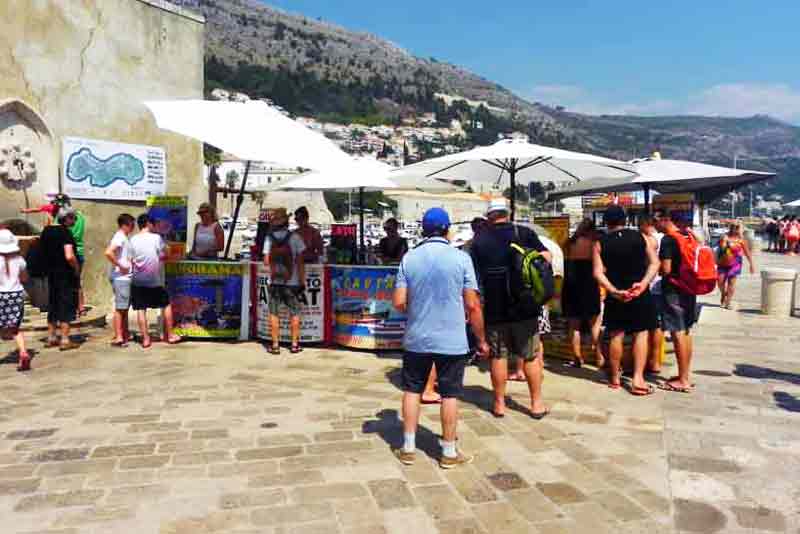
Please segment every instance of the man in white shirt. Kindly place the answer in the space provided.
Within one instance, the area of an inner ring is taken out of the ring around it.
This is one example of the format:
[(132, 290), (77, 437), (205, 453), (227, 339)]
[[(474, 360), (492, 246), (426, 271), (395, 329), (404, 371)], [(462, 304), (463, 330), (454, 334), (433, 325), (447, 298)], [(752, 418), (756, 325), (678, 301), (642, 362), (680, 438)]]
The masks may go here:
[(114, 295), (114, 316), (113, 323), (115, 336), (110, 345), (117, 347), (126, 347), (130, 337), (130, 333), (128, 329), (128, 311), (130, 306), (131, 286), (131, 248), (128, 236), (134, 231), (135, 220), (132, 215), (126, 213), (120, 215), (117, 220), (119, 229), (113, 237), (104, 253), (111, 265), (109, 276)]
[(131, 304), (137, 312), (137, 319), (142, 339), (142, 349), (149, 349), (152, 343), (148, 328), (146, 313), (147, 308), (156, 308), (161, 309), (164, 320), (164, 330), (166, 339), (169, 344), (174, 344), (180, 342), (181, 338), (173, 333), (173, 315), (168, 294), (164, 286), (162, 271), (163, 262), (166, 258), (166, 246), (161, 236), (154, 231), (155, 222), (146, 214), (142, 214), (136, 219), (140, 231), (130, 239), (132, 266)]

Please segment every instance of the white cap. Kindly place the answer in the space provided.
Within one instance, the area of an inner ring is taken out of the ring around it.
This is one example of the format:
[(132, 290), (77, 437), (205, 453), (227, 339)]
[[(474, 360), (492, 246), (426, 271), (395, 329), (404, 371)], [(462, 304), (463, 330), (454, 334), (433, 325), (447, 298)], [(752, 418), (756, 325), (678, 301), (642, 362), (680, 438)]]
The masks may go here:
[(0, 232), (0, 254), (8, 254), (12, 253), (19, 252), (18, 240), (17, 239), (10, 230), (2, 229)]
[(494, 212), (502, 211), (507, 213), (511, 212), (509, 208), (508, 203), (505, 198), (499, 197), (491, 199), (488, 205), (486, 212), (487, 216)]

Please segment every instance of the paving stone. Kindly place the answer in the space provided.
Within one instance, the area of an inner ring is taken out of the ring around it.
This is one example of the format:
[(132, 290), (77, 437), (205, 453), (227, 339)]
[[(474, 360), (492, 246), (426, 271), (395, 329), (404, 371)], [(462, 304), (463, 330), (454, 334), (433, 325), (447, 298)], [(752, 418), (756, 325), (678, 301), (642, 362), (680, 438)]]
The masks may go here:
[(483, 477), (479, 477), (476, 472), (467, 468), (455, 469), (445, 472), (445, 478), (453, 485), (456, 490), (468, 503), (473, 504), (483, 503), (497, 500), (495, 492)]
[(157, 501), (169, 494), (170, 490), (169, 486), (162, 484), (147, 484), (145, 485), (120, 487), (111, 489), (110, 493), (106, 498), (106, 504), (110, 505), (127, 504), (140, 504), (147, 501)]
[(735, 516), (738, 524), (744, 528), (768, 531), (787, 532), (787, 522), (785, 516), (779, 511), (761, 506), (757, 507), (732, 506), (731, 509)]
[(127, 445), (97, 447), (92, 454), (92, 458), (122, 457), (129, 456), (142, 456), (151, 455), (155, 451), (156, 445), (155, 443), (138, 443)]
[(121, 458), (119, 464), (119, 469), (123, 470), (136, 469), (141, 469), (160, 468), (167, 464), (170, 460), (170, 455), (152, 455), (150, 456), (144, 456)]
[(407, 466), (400, 464), (400, 468), (403, 474), (412, 486), (437, 484), (443, 481), (440, 471), (442, 470), (431, 462), (419, 458), (412, 466)]
[(205, 466), (199, 465), (201, 466), (177, 467), (172, 467), (161, 469), (157, 472), (157, 478), (161, 481), (166, 481), (188, 479), (208, 478)]
[(674, 499), (675, 515), (675, 525), (676, 529), (689, 532), (713, 533), (722, 531), (726, 527), (727, 521), (725, 516), (721, 511), (707, 503), (682, 499)]
[(291, 445), (301, 445), (309, 443), (311, 441), (305, 434), (274, 434), (276, 435), (260, 436), (257, 441), (258, 447), (275, 447)]
[(616, 524), (616, 517), (599, 503), (594, 501), (587, 501), (570, 504), (565, 504), (561, 506), (561, 511), (567, 516), (573, 520), (579, 530), (590, 530), (593, 532), (605, 532), (610, 530), (612, 524)]
[(127, 429), (127, 432), (132, 433), (168, 432), (177, 431), (181, 426), (181, 422), (162, 422), (158, 423), (138, 423), (130, 425)]
[(56, 477), (51, 477), (44, 479), (40, 491), (53, 492), (84, 489), (85, 484), (88, 477), (85, 475), (68, 475), (70, 476)]
[(307, 454), (312, 455), (339, 454), (343, 454), (366, 451), (374, 448), (374, 442), (367, 440), (359, 440), (361, 441), (340, 442), (324, 443), (309, 445), (305, 447)]
[(52, 448), (59, 444), (59, 438), (46, 438), (48, 439), (32, 440), (24, 440), (15, 442), (14, 451), (21, 452), (41, 451), (45, 449)]
[(706, 473), (738, 473), (742, 471), (742, 468), (734, 462), (726, 460), (711, 458), (693, 457), (678, 455), (669, 455), (669, 461), (670, 467), (674, 469), (693, 472)]
[(337, 517), (340, 524), (344, 526), (363, 525), (366, 527), (373, 525), (380, 525), (382, 522), (382, 516), (375, 503), (370, 497), (362, 498), (338, 500), (332, 502)]
[(47, 450), (31, 455), (31, 457), (27, 460), (32, 463), (57, 462), (64, 461), (86, 459), (89, 453), (89, 449), (83, 448), (78, 449), (55, 449)]
[(381, 524), (371, 524), (367, 525), (359, 525), (352, 527), (344, 527), (343, 533), (346, 534), (389, 534), (389, 533), (385, 526)]
[(270, 490), (265, 490), (225, 494), (220, 497), (219, 506), (222, 509), (230, 509), (250, 507), (254, 507), (273, 506), (285, 504), (287, 499), (286, 495), (281, 489), (274, 489)]
[(499, 427), (487, 420), (479, 419), (471, 419), (464, 422), (467, 427), (480, 437), (495, 436), (499, 436), (503, 434)]
[[(320, 471), (309, 470), (311, 471), (301, 471), (288, 473), (272, 474), (267, 474), (249, 477), (248, 486), (252, 488), (265, 487), (292, 486), (299, 485), (320, 484), (326, 481)], [(275, 467), (277, 472), (277, 464), (273, 464)]]
[(643, 519), (647, 518), (649, 514), (635, 503), (620, 493), (613, 491), (604, 491), (592, 494), (592, 499), (600, 503), (605, 508), (611, 512), (617, 519), (624, 522)]
[(506, 493), (505, 497), (519, 514), (532, 523), (537, 523), (552, 520), (562, 519), (564, 516), (556, 506), (541, 493), (537, 490), (533, 489), (515, 491)]
[(49, 437), (58, 432), (59, 428), (46, 428), (44, 429), (20, 430), (12, 431), (4, 435), (4, 439), (11, 440), (27, 440), (44, 438)]
[(330, 503), (317, 503), (311, 504), (297, 505), (255, 509), (251, 515), (251, 520), (254, 525), (261, 526), (282, 525), (335, 519), (335, 511)]
[(203, 429), (201, 430), (195, 430), (191, 432), (191, 439), (194, 440), (210, 439), (227, 438), (229, 434), (227, 429)]
[(20, 464), (18, 465), (13, 465), (5, 467), (0, 467), (0, 479), (18, 479), (27, 478), (31, 476), (36, 468), (36, 465), (26, 464)]
[(329, 484), (312, 486), (303, 486), (292, 489), (290, 494), (293, 501), (300, 503), (313, 503), (331, 500), (365, 497), (369, 495), (367, 491), (362, 485), (354, 483), (333, 483)]
[(160, 530), (160, 534), (194, 534), (222, 532), (235, 532), (238, 534), (250, 534), (249, 531), (239, 530), (239, 527), (249, 524), (249, 513), (243, 510), (226, 510), (222, 511), (215, 511), (203, 516), (195, 516), (188, 518), (183, 518), (162, 522)]
[(556, 504), (569, 504), (587, 501), (587, 497), (580, 490), (569, 484), (560, 482), (550, 483), (540, 483), (536, 484), (537, 489), (544, 495)]
[(637, 502), (647, 510), (656, 514), (665, 515), (669, 514), (671, 510), (671, 503), (669, 499), (665, 498), (650, 490), (638, 490), (630, 493), (629, 495)]
[(201, 451), (206, 448), (206, 442), (197, 440), (183, 440), (185, 441), (163, 442), (158, 444), (158, 453), (163, 454), (186, 453)]
[(24, 456), (12, 453), (0, 453), (0, 465), (4, 465), (15, 464), (22, 461), (23, 457)]
[(70, 526), (81, 526), (94, 523), (130, 520), (134, 519), (136, 515), (135, 508), (128, 506), (95, 506), (78, 512), (71, 512), (60, 515), (54, 523), (55, 527)]
[(380, 509), (385, 510), (390, 510), (398, 508), (403, 508), (412, 507), (416, 505), (414, 498), (409, 489), (406, 481), (399, 479), (383, 479), (368, 482), (368, 486)]
[(49, 463), (40, 465), (36, 472), (37, 476), (44, 477), (51, 477), (78, 474), (82, 474), (103, 473), (112, 471), (117, 466), (117, 459), (99, 459), (97, 460), (91, 460), (68, 462)]
[(439, 534), (489, 534), (475, 518), (469, 517), (467, 518), (452, 519), (438, 522), (435, 524)]
[(175, 454), (172, 459), (172, 464), (176, 466), (221, 463), (230, 461), (231, 459), (228, 451), (207, 451), (203, 452), (184, 454)]
[(444, 520), (458, 517), (466, 515), (468, 512), (463, 500), (451, 489), (449, 485), (443, 484), (431, 486), (422, 486), (414, 488), (413, 493), (418, 501), (432, 518), (436, 521)]
[(131, 415), (117, 416), (111, 417), (108, 421), (113, 424), (130, 423), (149, 423), (159, 421), (161, 417), (160, 414), (129, 414)]
[(283, 447), (275, 447), (252, 449), (238, 450), (235, 455), (237, 460), (242, 461), (262, 460), (280, 458), (286, 458), (303, 454), (303, 448), (299, 446), (285, 446)]
[(350, 441), (354, 439), (354, 433), (351, 431), (343, 430), (341, 431), (336, 431), (322, 432), (314, 434), (314, 442), (329, 442)]
[(227, 463), (213, 464), (208, 467), (210, 477), (217, 478), (251, 476), (264, 475), (271, 475), (278, 472), (278, 462), (274, 460), (270, 461), (263, 461), (245, 462)]
[(134, 485), (143, 485), (154, 481), (155, 477), (155, 471), (151, 470), (134, 470), (121, 472), (115, 471), (111, 471), (103, 473), (90, 475), (88, 476), (86, 484), (88, 488), (101, 488)]
[(190, 435), (189, 432), (181, 431), (174, 431), (170, 432), (157, 432), (147, 435), (147, 442), (156, 442), (160, 443), (165, 442), (175, 442), (179, 441), (188, 440)]
[(14, 508), (14, 511), (23, 512), (42, 509), (92, 505), (100, 499), (105, 492), (101, 490), (79, 490), (66, 492), (38, 494), (26, 497), (19, 501)]
[(280, 526), (275, 529), (275, 534), (335, 534), (341, 532), (338, 525), (334, 522), (326, 521), (328, 522), (318, 522), (287, 526)]
[(287, 472), (308, 470), (313, 469), (319, 469), (327, 467), (339, 467), (347, 464), (345, 456), (336, 454), (338, 455), (321, 455), (294, 457), (281, 460), (280, 465), (280, 469)]
[(492, 533), (515, 534), (528, 534), (531, 530), (530, 525), (514, 509), (510, 504), (503, 502), (494, 502), (477, 505), (473, 507), (473, 511), (478, 520), (488, 532)]
[(500, 472), (487, 476), (487, 478), (494, 487), (501, 491), (508, 491), (522, 489), (529, 487), (528, 483), (520, 477), (517, 473), (509, 472)]
[(0, 480), (0, 495), (11, 495), (29, 493), (34, 493), (39, 488), (41, 480), (37, 478), (27, 478), (23, 479), (8, 479)]

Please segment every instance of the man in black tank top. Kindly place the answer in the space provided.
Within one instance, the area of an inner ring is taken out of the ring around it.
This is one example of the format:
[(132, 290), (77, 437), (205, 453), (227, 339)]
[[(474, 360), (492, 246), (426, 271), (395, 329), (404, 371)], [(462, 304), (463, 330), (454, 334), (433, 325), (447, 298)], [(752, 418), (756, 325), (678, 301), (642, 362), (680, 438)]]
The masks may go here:
[(649, 285), (659, 270), (659, 262), (655, 251), (638, 231), (624, 228), (626, 217), (624, 208), (612, 204), (603, 215), (608, 232), (595, 245), (593, 257), (594, 276), (606, 292), (605, 308), (603, 322), (610, 337), (609, 358), (609, 387), (617, 390), (620, 386), (620, 368), (625, 333), (633, 337), (634, 372), (630, 390), (632, 394), (641, 396), (653, 393), (654, 389), (645, 382), (644, 375), (648, 344), (648, 331), (657, 327), (657, 320), (655, 304), (649, 291)]

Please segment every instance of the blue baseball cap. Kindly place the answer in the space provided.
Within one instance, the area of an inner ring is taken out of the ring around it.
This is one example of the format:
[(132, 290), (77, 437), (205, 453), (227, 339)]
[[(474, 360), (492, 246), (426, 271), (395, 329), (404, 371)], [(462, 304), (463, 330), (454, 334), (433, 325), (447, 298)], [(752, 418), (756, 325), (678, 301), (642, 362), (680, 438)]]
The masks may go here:
[(438, 231), (447, 230), (450, 226), (450, 220), (447, 213), (443, 208), (435, 207), (426, 211), (423, 217), (422, 224), (424, 234), (430, 234)]

